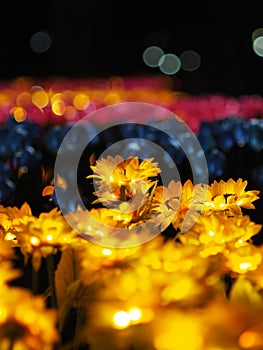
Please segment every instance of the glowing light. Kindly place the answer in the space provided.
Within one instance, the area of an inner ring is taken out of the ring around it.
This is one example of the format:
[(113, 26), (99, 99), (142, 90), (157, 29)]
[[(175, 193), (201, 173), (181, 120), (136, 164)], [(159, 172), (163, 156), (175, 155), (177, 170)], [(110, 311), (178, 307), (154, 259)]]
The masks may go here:
[(28, 167), (24, 165), (25, 166), (22, 166), (18, 168), (18, 172), (20, 176), (24, 174), (27, 174), (28, 172)]
[(82, 93), (78, 94), (74, 97), (73, 102), (74, 107), (79, 110), (84, 110), (88, 107), (90, 102), (89, 98), (86, 94)]
[(262, 347), (263, 340), (263, 336), (258, 333), (254, 331), (248, 330), (243, 333), (240, 336), (238, 340), (240, 347), (247, 349), (257, 347), (261, 345)]
[(27, 92), (24, 92), (20, 93), (16, 99), (16, 101), (17, 105), (21, 107), (25, 107), (29, 105), (30, 105), (31, 101), (31, 94)]
[(38, 238), (34, 236), (30, 238), (30, 243), (34, 246), (38, 246), (40, 242), (39, 238)]
[(192, 50), (186, 50), (188, 51), (184, 51), (180, 56), (181, 66), (183, 70), (191, 72), (196, 70), (200, 67), (201, 61), (200, 55), (196, 52)]
[(49, 234), (46, 236), (46, 240), (48, 241), (52, 241), (53, 239), (53, 235)]
[(9, 232), (7, 232), (5, 236), (5, 240), (8, 241), (12, 241), (16, 239), (16, 236), (13, 234)]
[(47, 93), (44, 91), (37, 91), (33, 93), (32, 98), (32, 103), (38, 107), (41, 108), (43, 108), (47, 106), (49, 102), (49, 99)]
[(263, 36), (259, 36), (261, 37), (257, 37), (253, 42), (253, 49), (256, 54), (261, 57), (263, 57)]
[(55, 115), (61, 116), (65, 113), (66, 105), (65, 107), (65, 102), (62, 100), (55, 100), (52, 104), (52, 110)]
[(67, 120), (71, 120), (75, 118), (77, 114), (77, 113), (76, 109), (72, 106), (66, 106), (65, 109), (64, 115)]
[(251, 267), (251, 263), (247, 262), (244, 262), (239, 264), (239, 267), (241, 270), (245, 270)]
[(163, 50), (160, 47), (156, 46), (151, 46), (147, 48), (146, 48), (144, 52), (143, 53), (143, 59), (144, 63), (150, 67), (157, 67), (159, 66), (159, 62), (161, 58), (164, 54)]
[(112, 251), (110, 249), (104, 248), (102, 251), (103, 255), (108, 256), (112, 255)]
[(130, 317), (128, 313), (124, 311), (119, 311), (114, 314), (113, 319), (114, 324), (119, 328), (125, 328), (129, 326), (130, 322)]
[(212, 237), (215, 235), (215, 232), (211, 230), (208, 232), (208, 234), (211, 238)]
[(33, 51), (37, 53), (43, 53), (49, 50), (51, 46), (51, 39), (50, 35), (46, 32), (42, 31), (36, 32), (38, 33), (33, 34), (30, 40), (30, 46), (32, 50)]
[(142, 316), (142, 313), (140, 309), (138, 308), (133, 308), (131, 309), (130, 309), (128, 313), (129, 315), (129, 317), (131, 321), (135, 321), (135, 322), (140, 320)]
[(107, 106), (108, 105), (120, 102), (120, 97), (117, 93), (111, 92), (110, 92), (105, 96), (104, 101), (104, 102)]
[(159, 61), (159, 68), (163, 74), (170, 75), (176, 74), (179, 71), (181, 67), (181, 63), (179, 58), (176, 55), (172, 54), (166, 54), (162, 56)]
[(95, 234), (96, 234), (97, 236), (104, 237), (104, 233), (102, 231), (96, 230)]
[(17, 122), (21, 122), (25, 120), (26, 118), (26, 112), (24, 108), (20, 107), (15, 107), (13, 110), (13, 114), (14, 118)]

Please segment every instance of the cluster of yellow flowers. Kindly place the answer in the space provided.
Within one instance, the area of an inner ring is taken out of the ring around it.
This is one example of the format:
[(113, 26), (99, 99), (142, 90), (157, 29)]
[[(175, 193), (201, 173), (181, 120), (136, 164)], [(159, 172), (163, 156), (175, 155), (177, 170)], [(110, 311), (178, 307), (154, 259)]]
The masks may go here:
[[(1, 277), (0, 320), (0, 349), (62, 349), (77, 349), (84, 344), (91, 350), (128, 349), (170, 350), (181, 349), (188, 350), (263, 349), (263, 247), (253, 243), (253, 237), (260, 233), (261, 225), (253, 222), (244, 210), (255, 209), (253, 202), (258, 199), (259, 190), (247, 190), (248, 182), (242, 179), (223, 181), (215, 181), (211, 184), (193, 184), (190, 179), (183, 184), (172, 180), (167, 187), (159, 183), (161, 171), (152, 159), (139, 160), (135, 158), (109, 157), (98, 160), (91, 168), (93, 174), (88, 176), (93, 182), (97, 197), (91, 210), (77, 210), (65, 216), (56, 208), (37, 217), (33, 215), (27, 202), (19, 208), (0, 206), (0, 273)], [(25, 258), (25, 263), (31, 262), (33, 274), (39, 273), (42, 260), (47, 261), (49, 287), (46, 296), (52, 298), (52, 307), (48, 306), (44, 297), (10, 284), (23, 270), (17, 270), (11, 265), (18, 250)], [(67, 320), (73, 311), (77, 311), (76, 327), (70, 339), (63, 339), (63, 333), (67, 328)], [(51, 264), (51, 258), (59, 254), (58, 264)], [(168, 237), (165, 230), (171, 226), (174, 233)], [(80, 235), (68, 222), (69, 218), (80, 231)]]

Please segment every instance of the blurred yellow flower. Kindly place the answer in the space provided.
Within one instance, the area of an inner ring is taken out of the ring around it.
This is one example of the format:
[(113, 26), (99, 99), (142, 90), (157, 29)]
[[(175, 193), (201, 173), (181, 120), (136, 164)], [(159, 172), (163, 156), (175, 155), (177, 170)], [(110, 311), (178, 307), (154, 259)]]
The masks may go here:
[(249, 271), (255, 271), (262, 262), (262, 250), (258, 247), (248, 243), (239, 247), (233, 247), (229, 246), (225, 253), (226, 259), (227, 257), (226, 265), (229, 270), (233, 275), (238, 274), (245, 274)]
[(152, 341), (155, 350), (173, 350), (177, 349), (192, 350), (200, 350), (205, 349), (203, 336), (204, 330), (202, 315), (202, 313), (197, 310), (180, 311), (172, 308), (160, 310), (157, 314), (152, 325), (153, 330)]
[(193, 244), (202, 247), (201, 255), (205, 256), (217, 254), (219, 252), (225, 253), (226, 243), (232, 242), (235, 247), (241, 246), (247, 243), (255, 235), (259, 232), (262, 226), (251, 221), (249, 216), (238, 216), (229, 217), (226, 215), (213, 213), (214, 215), (207, 216), (205, 215), (198, 218), (195, 224), (191, 227), (189, 231), (185, 233), (179, 233), (177, 237), (184, 245), (188, 245)]
[(16, 220), (16, 225), (20, 228), (17, 232), (17, 240), (22, 253), (26, 256), (32, 255), (33, 266), (36, 271), (39, 269), (42, 257), (46, 258), (49, 254), (56, 254), (57, 251), (65, 248), (79, 238), (77, 234), (72, 229), (65, 219), (60, 210), (55, 208), (45, 214), (45, 212), (41, 213), (38, 218), (32, 215)]
[(29, 290), (16, 287), (5, 287), (1, 286), (0, 291), (0, 346), (1, 350), (5, 350), (14, 349), (12, 350), (27, 349), (52, 350), (54, 348), (54, 344), (59, 341), (60, 338), (56, 328), (57, 314), (55, 310), (47, 309), (45, 305), (45, 300), (39, 296), (33, 296)]

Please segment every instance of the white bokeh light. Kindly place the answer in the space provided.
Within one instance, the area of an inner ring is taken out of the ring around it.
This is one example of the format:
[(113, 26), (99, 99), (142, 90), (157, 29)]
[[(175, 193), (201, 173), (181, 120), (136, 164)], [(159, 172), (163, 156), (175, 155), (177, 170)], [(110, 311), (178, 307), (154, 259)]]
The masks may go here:
[(143, 59), (144, 63), (150, 67), (158, 67), (160, 58), (164, 55), (164, 53), (162, 49), (160, 47), (156, 46), (151, 46), (147, 48), (146, 48), (144, 52), (143, 53)]
[(163, 74), (170, 75), (176, 74), (179, 71), (181, 67), (181, 63), (179, 57), (174, 54), (166, 54), (162, 56), (159, 61), (159, 68)]
[(256, 54), (261, 57), (263, 57), (263, 36), (259, 36), (261, 37), (257, 37), (253, 42), (253, 49)]

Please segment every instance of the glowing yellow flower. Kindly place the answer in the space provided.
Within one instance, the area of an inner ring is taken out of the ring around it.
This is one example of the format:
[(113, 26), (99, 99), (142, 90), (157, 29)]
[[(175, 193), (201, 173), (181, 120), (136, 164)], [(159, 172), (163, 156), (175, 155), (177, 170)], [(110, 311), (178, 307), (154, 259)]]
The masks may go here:
[(190, 180), (188, 180), (183, 184), (182, 188), (180, 201), (180, 205), (173, 219), (172, 223), (175, 229), (180, 228), (180, 226), (184, 219), (188, 211), (191, 206), (192, 202), (194, 187), (194, 186)]
[(24, 203), (21, 207), (20, 209), (15, 206), (14, 207), (8, 206), (9, 207), (0, 206), (0, 233), (2, 233), (2, 236), (5, 240), (13, 242), (13, 245), (16, 246), (17, 244), (17, 239), (16, 234), (18, 229), (19, 229), (16, 225), (16, 220), (22, 218), (31, 216), (32, 214), (30, 206), (26, 203)]
[(145, 197), (143, 194), (137, 195), (133, 198), (126, 202), (115, 203), (117, 204), (114, 207), (110, 208), (105, 208), (91, 209), (90, 213), (100, 222), (108, 226), (115, 227), (125, 227), (130, 228), (135, 226), (150, 219), (153, 215), (154, 211), (152, 204), (152, 196), (146, 195)]
[(107, 196), (110, 201), (122, 200), (123, 201), (130, 199), (139, 190), (146, 194), (146, 191), (155, 184), (150, 178), (156, 178), (161, 170), (157, 167), (157, 163), (152, 163), (153, 159), (154, 158), (144, 159), (141, 163), (137, 157), (128, 158), (124, 160), (121, 156), (109, 156), (106, 158), (99, 159), (94, 166), (90, 165), (94, 175), (87, 176), (87, 178), (92, 178), (98, 187), (96, 191), (97, 196), (103, 198), (103, 194), (108, 193)]
[(262, 250), (254, 245), (248, 243), (240, 247), (233, 249), (230, 245), (230, 249), (225, 252), (226, 259), (226, 266), (229, 270), (231, 272), (235, 274), (245, 274), (249, 271), (256, 270), (262, 261)]
[(237, 214), (241, 214), (241, 207), (248, 209), (255, 209), (253, 202), (259, 198), (258, 195), (260, 191), (256, 190), (245, 190), (248, 183), (247, 181), (243, 181), (240, 177), (236, 182), (232, 178), (227, 181), (220, 180), (219, 182), (215, 181), (208, 188), (205, 210), (209, 212), (214, 211), (227, 211), (231, 213)]
[(172, 223), (175, 229), (180, 229), (182, 224), (187, 216), (185, 215), (190, 215), (189, 219), (195, 222), (196, 216), (198, 217), (202, 209), (203, 204), (202, 199), (207, 188), (201, 184), (193, 185), (192, 180), (187, 180), (183, 185), (179, 182), (171, 181), (167, 188), (161, 186), (156, 188), (155, 193), (153, 197), (153, 207), (155, 210), (156, 223), (160, 224), (162, 228), (167, 227), (167, 224)]
[[(200, 314), (195, 317), (195, 310), (201, 310), (200, 305), (204, 308), (217, 296), (223, 294), (224, 288), (219, 270), (219, 260), (212, 258), (201, 258), (198, 247), (192, 246), (184, 246), (173, 241), (166, 241), (161, 235), (137, 248), (117, 250), (95, 246), (88, 244), (84, 250), (76, 254), (80, 259), (80, 274), (82, 283), (87, 286), (87, 294), (89, 302), (86, 306), (89, 317), (81, 332), (83, 339), (97, 348), (104, 349), (106, 345), (103, 339), (110, 339), (117, 346), (120, 340), (121, 335), (120, 331), (128, 328), (133, 337), (126, 339), (125, 343), (131, 346), (142, 345), (142, 337), (147, 330), (146, 343), (156, 346), (155, 341), (158, 336), (158, 347), (165, 349), (165, 338), (166, 338), (171, 346), (182, 346), (183, 340), (189, 349), (195, 349), (193, 340), (184, 340), (189, 331), (188, 327), (194, 326), (196, 321), (201, 322)], [(178, 330), (184, 333), (175, 340), (170, 333), (171, 329), (167, 324), (176, 324), (178, 319)], [(198, 338), (198, 343), (201, 349), (203, 335), (199, 326), (193, 332)], [(160, 330), (160, 324), (166, 320), (164, 329)], [(166, 337), (160, 337), (164, 333)], [(81, 304), (85, 309), (85, 304)], [(185, 316), (189, 312), (189, 317)]]
[(249, 216), (237, 216), (229, 217), (225, 215), (215, 214), (208, 216), (204, 215), (199, 217), (197, 221), (189, 231), (185, 233), (179, 233), (177, 237), (185, 245), (193, 244), (202, 247), (201, 255), (204, 256), (213, 255), (220, 252), (224, 253), (226, 248), (226, 243), (232, 242), (233, 246), (238, 247), (247, 243), (251, 238), (259, 232), (262, 226), (251, 221)]
[(37, 217), (31, 216), (25, 217), (16, 221), (17, 226), (19, 227), (19, 231), (17, 231), (17, 237), (18, 243), (22, 252), (25, 256), (32, 255), (33, 262), (33, 266), (37, 271), (40, 267), (41, 257), (46, 257), (51, 254), (55, 254), (59, 250), (63, 249), (79, 238), (69, 225), (61, 213), (61, 211), (55, 208), (47, 213), (42, 213)]
[(157, 236), (156, 238), (138, 247), (117, 249), (99, 247), (89, 243), (78, 251), (76, 253), (80, 261), (80, 277), (83, 284), (91, 286), (97, 284), (95, 300), (100, 300), (113, 302), (128, 301), (141, 308), (150, 307), (158, 307), (158, 305), (166, 305), (172, 302), (182, 306), (206, 303), (209, 298), (223, 288), (220, 282), (221, 272), (219, 267), (220, 259), (210, 258), (204, 259), (200, 256), (198, 247), (192, 246), (183, 246), (172, 241), (165, 241), (162, 236)]
[(11, 349), (15, 350), (26, 349), (52, 350), (55, 343), (59, 341), (59, 335), (56, 329), (57, 314), (54, 310), (46, 309), (45, 302), (43, 298), (39, 296), (33, 296), (29, 290), (14, 287), (10, 288), (6, 287), (1, 287), (0, 292), (0, 348), (4, 350)]
[[(257, 265), (256, 269), (251, 269), (246, 272), (246, 276), (245, 274), (247, 280), (252, 281), (252, 283), (260, 288), (260, 290), (263, 290), (263, 264), (261, 263)], [(258, 252), (263, 256), (263, 246), (261, 245), (257, 247)]]
[(154, 193), (152, 206), (155, 212), (155, 222), (160, 225), (162, 231), (171, 223), (174, 217), (179, 209), (180, 204), (180, 200), (182, 189), (182, 185), (179, 181), (177, 182), (172, 180), (167, 187), (163, 186), (157, 186)]
[[(93, 208), (89, 211), (79, 207), (75, 212), (69, 212), (65, 217), (78, 232), (83, 236), (102, 245), (106, 245), (114, 246), (114, 238), (117, 246), (125, 246), (125, 244), (132, 245), (141, 244), (142, 241), (146, 241), (161, 232), (158, 221), (155, 216), (156, 207), (155, 207), (153, 198), (154, 196), (154, 192), (153, 195), (146, 196), (146, 201), (144, 197), (136, 196), (128, 202), (123, 202), (119, 203), (113, 208), (109, 208), (105, 207), (101, 208)], [(109, 238), (110, 242), (106, 242)]]

